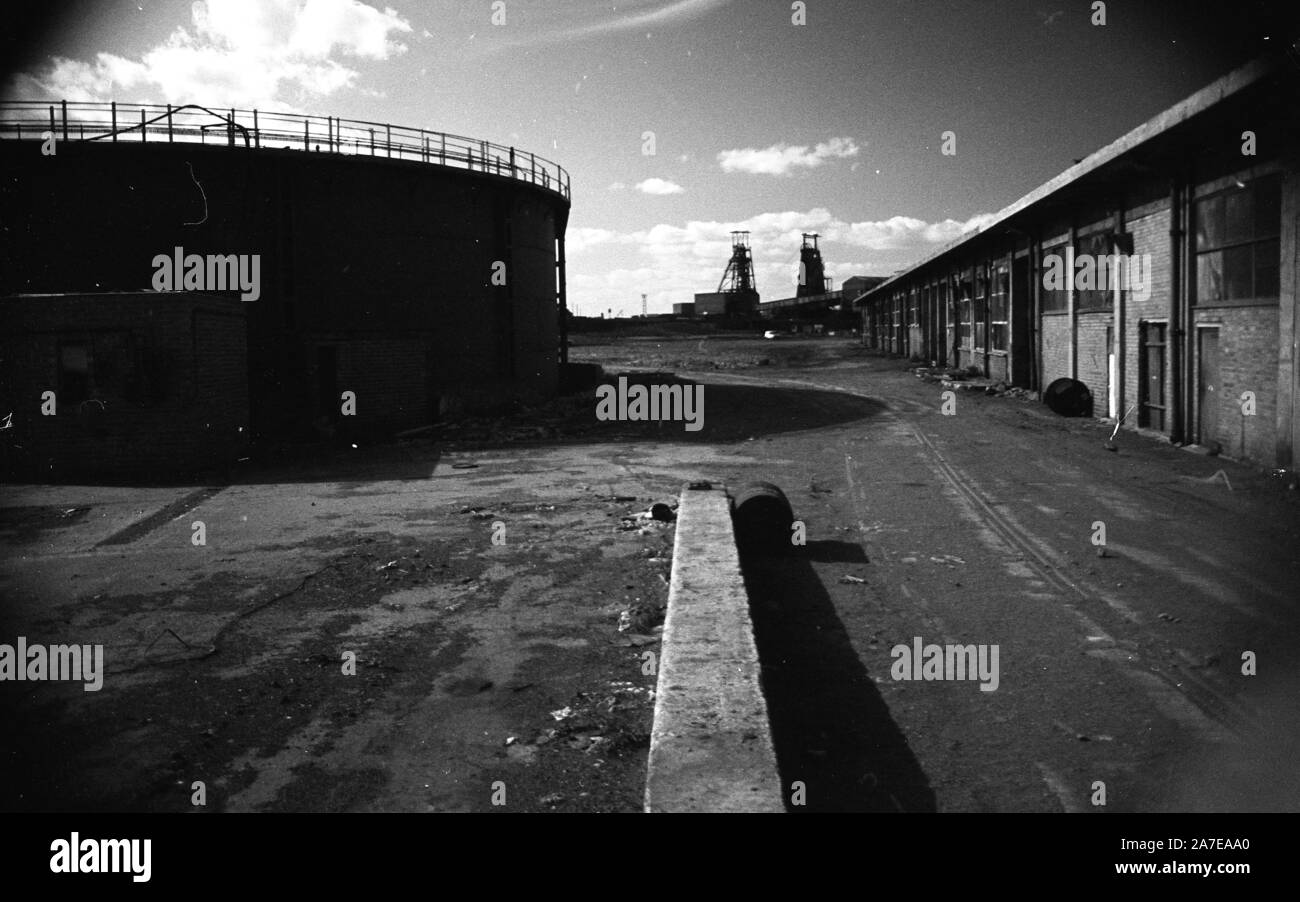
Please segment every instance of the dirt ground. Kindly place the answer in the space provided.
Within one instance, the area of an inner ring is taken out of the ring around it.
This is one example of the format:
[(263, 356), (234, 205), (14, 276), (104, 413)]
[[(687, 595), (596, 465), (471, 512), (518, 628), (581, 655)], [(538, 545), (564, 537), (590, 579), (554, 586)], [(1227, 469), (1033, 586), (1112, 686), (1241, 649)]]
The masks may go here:
[[(731, 486), (762, 478), (783, 486), (809, 532), (802, 558), (745, 562), (782, 778), (807, 783), (810, 810), (1089, 810), (1088, 787), (1101, 778), (1112, 787), (1112, 810), (1300, 808), (1292, 761), (1300, 726), (1287, 704), (1300, 520), (1295, 492), (1259, 468), (1181, 451), (1151, 437), (1122, 434), (1115, 454), (1101, 448), (1110, 428), (1097, 421), (1061, 420), (1032, 400), (961, 393), (958, 417), (941, 416), (938, 387), (840, 337), (576, 336), (570, 358), (657, 382), (668, 376), (706, 384), (705, 424), (597, 422), (591, 390), (507, 417), (464, 418), (411, 441), (317, 450), (239, 470), (228, 483), (199, 486), (0, 486), (0, 642), (104, 644), (107, 673), (100, 693), (63, 682), (0, 685), (0, 809), (36, 811), (640, 811), (659, 644), (653, 615), (666, 601), (674, 526), (636, 516), (696, 479)], [(891, 681), (889, 647), (912, 638), (1001, 644), (1004, 669), (1000, 689)], [(1245, 648), (1271, 663), (1258, 681), (1242, 680), (1236, 663)], [(1108, 521), (1112, 540), (1104, 559), (1087, 541), (1089, 523)], [(196, 781), (205, 784), (206, 806), (193, 805)], [(620, 632), (624, 611), (639, 623)]]
[[(101, 692), (84, 692), (80, 684), (8, 683), (4, 684), (3, 807), (8, 810), (183, 810), (191, 808), (194, 781), (205, 783), (206, 810), (257, 811), (640, 810), (655, 678), (643, 654), (659, 649), (651, 615), (644, 634), (618, 630), (621, 612), (639, 604), (652, 611), (666, 603), (673, 525), (635, 516), (668, 493), (570, 453), (563, 471), (540, 459), (521, 470), (512, 454), (446, 442), (373, 449), (350, 460), (319, 462), (315, 477), (258, 472), (229, 487), (133, 490), (84, 487), (4, 487), (1, 512), (5, 635), (45, 643), (104, 644), (107, 672)], [(206, 525), (206, 546), (190, 543), (195, 520)], [(355, 676), (343, 673), (346, 653), (355, 655)]]

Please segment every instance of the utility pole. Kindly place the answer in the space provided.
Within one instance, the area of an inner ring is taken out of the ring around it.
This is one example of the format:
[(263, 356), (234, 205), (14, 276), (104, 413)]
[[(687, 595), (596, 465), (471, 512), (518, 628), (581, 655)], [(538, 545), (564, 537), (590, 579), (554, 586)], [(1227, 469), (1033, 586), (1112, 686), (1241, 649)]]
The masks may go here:
[(647, 316), (647, 296), (644, 292), (641, 296), (642, 305), (641, 306), (641, 315), (644, 320)]

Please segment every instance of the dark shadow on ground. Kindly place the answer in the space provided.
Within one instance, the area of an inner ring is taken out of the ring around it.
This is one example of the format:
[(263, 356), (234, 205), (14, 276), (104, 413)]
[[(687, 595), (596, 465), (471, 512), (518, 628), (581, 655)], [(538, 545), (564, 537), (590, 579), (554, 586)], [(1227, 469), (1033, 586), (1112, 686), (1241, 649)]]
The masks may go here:
[[(744, 555), (742, 561), (762, 671), (762, 684), (768, 705), (787, 808), (792, 811), (935, 812), (935, 797), (925, 775), (853, 647), (828, 594), (805, 556)], [(800, 780), (806, 785), (806, 805), (792, 805), (791, 784)], [(845, 543), (809, 543), (835, 546)]]
[(820, 540), (807, 543), (803, 548), (802, 557), (807, 560), (823, 563), (843, 563), (866, 564), (870, 561), (860, 544), (835, 540)]
[[(9, 482), (134, 486), (212, 486), (306, 482), (365, 482), (428, 479), (443, 453), (559, 445), (625, 443), (637, 441), (727, 443), (873, 418), (888, 409), (882, 402), (842, 393), (801, 388), (703, 384), (703, 416), (689, 418), (701, 424), (699, 430), (688, 430), (683, 408), (679, 418), (659, 421), (598, 420), (595, 388), (557, 398), (536, 407), (515, 406), (494, 414), (457, 418), (436, 424), (427, 432), (411, 438), (346, 436), (329, 443), (264, 445), (250, 449), (249, 458), (219, 470), (195, 471), (179, 462), (176, 473), (145, 472), (109, 477), (90, 474), (44, 474), (34, 477), (15, 474)], [(627, 376), (627, 385), (667, 385), (694, 392), (699, 384), (664, 372), (609, 374), (603, 383), (618, 387), (618, 375)]]

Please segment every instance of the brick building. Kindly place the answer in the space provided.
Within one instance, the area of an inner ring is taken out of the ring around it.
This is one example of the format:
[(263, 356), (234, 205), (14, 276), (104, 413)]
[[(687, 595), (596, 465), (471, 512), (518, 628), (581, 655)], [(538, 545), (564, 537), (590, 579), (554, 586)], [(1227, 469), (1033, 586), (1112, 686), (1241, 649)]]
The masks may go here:
[(1077, 379), (1091, 389), (1095, 416), (1114, 418), (1132, 409), (1124, 427), (1144, 429), (1263, 464), (1292, 467), (1300, 430), (1297, 420), (1297, 227), (1300, 219), (1300, 126), (1294, 112), (1300, 99), (1300, 69), (1282, 54), (1244, 65), (1098, 151), (999, 212), (990, 224), (948, 245), (862, 296), (863, 343), (872, 348), (944, 366), (974, 367), (985, 376), (1041, 392), (1059, 378)]

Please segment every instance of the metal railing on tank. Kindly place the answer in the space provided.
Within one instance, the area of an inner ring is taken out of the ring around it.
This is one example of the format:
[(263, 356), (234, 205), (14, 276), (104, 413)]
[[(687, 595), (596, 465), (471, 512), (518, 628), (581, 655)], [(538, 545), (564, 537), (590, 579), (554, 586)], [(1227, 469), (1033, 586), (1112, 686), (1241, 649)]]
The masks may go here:
[(56, 141), (99, 142), (186, 142), (258, 149), (279, 149), (399, 159), (464, 170), (490, 173), (526, 182), (570, 198), (570, 175), (554, 162), (516, 148), (458, 135), (375, 122), (254, 110), (210, 108), (195, 104), (171, 105), (84, 102), (0, 101), (0, 139), (42, 140), (50, 132)]

